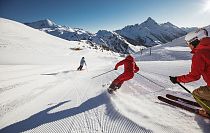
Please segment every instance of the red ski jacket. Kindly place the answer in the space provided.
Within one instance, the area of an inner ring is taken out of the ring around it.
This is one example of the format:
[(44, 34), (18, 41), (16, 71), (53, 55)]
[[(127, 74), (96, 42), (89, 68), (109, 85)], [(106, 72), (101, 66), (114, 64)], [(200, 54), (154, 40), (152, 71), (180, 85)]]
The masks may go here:
[(139, 68), (134, 61), (134, 58), (132, 56), (128, 55), (125, 59), (121, 61), (116, 64), (115, 68), (116, 70), (119, 66), (124, 65), (124, 73), (129, 73), (127, 74), (131, 73), (133, 74), (134, 73), (135, 73), (139, 71)]
[(204, 80), (207, 84), (207, 86), (210, 86), (210, 38), (208, 37), (202, 39), (197, 47), (193, 49), (191, 53), (193, 54), (192, 60), (191, 71), (189, 74), (180, 76), (177, 77), (177, 81), (180, 82), (186, 83), (194, 81), (199, 80), (201, 76), (202, 76)]

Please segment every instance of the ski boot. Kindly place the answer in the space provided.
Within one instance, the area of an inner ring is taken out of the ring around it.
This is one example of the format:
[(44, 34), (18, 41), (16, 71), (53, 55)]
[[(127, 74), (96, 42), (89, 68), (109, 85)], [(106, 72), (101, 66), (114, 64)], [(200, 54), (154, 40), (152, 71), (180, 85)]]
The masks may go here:
[(112, 94), (113, 93), (113, 89), (111, 88), (109, 88), (107, 89), (108, 93)]
[(116, 91), (117, 87), (116, 85), (112, 83), (107, 90), (111, 95), (114, 91)]
[(201, 115), (206, 117), (209, 118), (210, 118), (210, 114), (203, 109), (199, 109), (199, 114), (201, 114)]
[(117, 84), (115, 88), (115, 90), (119, 89), (122, 85), (123, 84)]

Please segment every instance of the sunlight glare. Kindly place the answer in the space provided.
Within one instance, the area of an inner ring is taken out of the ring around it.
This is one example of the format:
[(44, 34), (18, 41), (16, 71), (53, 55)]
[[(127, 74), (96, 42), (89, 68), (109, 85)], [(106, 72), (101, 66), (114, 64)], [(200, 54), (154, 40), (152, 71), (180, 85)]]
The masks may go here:
[(210, 0), (205, 0), (204, 5), (204, 11), (206, 12), (210, 12)]

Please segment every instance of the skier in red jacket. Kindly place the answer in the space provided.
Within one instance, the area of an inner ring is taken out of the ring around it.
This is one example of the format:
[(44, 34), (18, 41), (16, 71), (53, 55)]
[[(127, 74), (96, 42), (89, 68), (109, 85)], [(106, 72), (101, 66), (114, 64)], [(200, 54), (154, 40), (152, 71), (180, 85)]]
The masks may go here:
[(196, 88), (193, 92), (193, 96), (195, 97), (197, 97), (204, 103), (202, 103), (196, 98), (195, 99), (201, 106), (203, 109), (201, 113), (208, 114), (210, 117), (210, 37), (208, 37), (208, 31), (205, 29), (199, 29), (198, 31), (189, 33), (186, 35), (185, 39), (187, 42), (192, 51), (191, 52), (193, 55), (192, 59), (191, 72), (188, 73), (190, 74), (174, 77), (170, 77), (171, 82), (174, 83), (174, 84), (179, 82), (186, 83), (194, 81), (199, 80), (201, 76), (202, 76), (207, 85), (206, 86), (202, 86), (197, 89)]
[(117, 89), (119, 89), (123, 83), (123, 82), (133, 78), (134, 77), (134, 73), (138, 72), (139, 71), (139, 67), (136, 64), (133, 57), (130, 55), (128, 55), (125, 59), (121, 61), (116, 64), (114, 69), (117, 70), (119, 66), (124, 65), (124, 73), (123, 73), (116, 78), (111, 84), (108, 89), (108, 92), (111, 93)]

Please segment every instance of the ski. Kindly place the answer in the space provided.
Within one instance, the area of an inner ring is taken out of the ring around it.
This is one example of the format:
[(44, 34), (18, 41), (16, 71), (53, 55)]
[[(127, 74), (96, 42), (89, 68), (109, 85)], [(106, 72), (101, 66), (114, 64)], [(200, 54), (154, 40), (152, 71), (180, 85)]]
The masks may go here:
[(210, 119), (210, 116), (206, 115), (207, 114), (201, 113), (203, 112), (198, 109), (193, 108), (183, 105), (180, 103), (174, 101), (167, 98), (161, 97), (163, 96), (158, 96), (158, 99), (163, 102), (167, 103), (176, 107), (179, 107), (180, 108), (188, 111), (194, 113), (203, 117), (208, 118)]
[(169, 94), (166, 94), (166, 97), (175, 101), (182, 102), (186, 104), (187, 104), (197, 107), (202, 107), (196, 102), (192, 101), (182, 98)]

